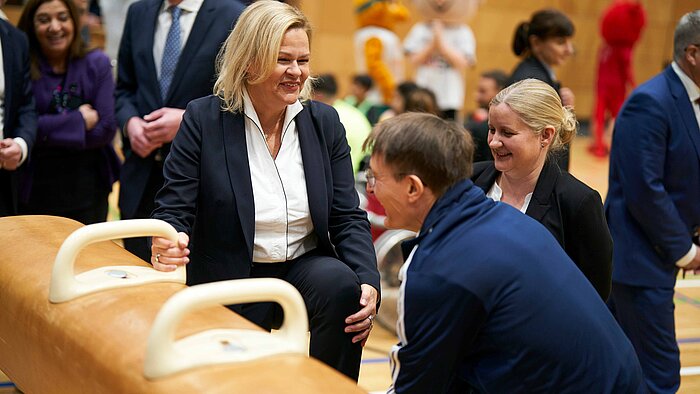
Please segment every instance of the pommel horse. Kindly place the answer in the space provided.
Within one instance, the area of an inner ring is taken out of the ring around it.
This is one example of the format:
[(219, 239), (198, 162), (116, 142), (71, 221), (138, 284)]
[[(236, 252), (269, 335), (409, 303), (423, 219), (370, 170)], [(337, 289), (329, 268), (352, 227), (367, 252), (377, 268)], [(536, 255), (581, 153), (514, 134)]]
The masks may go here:
[[(164, 282), (152, 282), (123, 287), (117, 282), (127, 279), (149, 277), (150, 266), (111, 241), (95, 241), (104, 235), (97, 236), (81, 224), (70, 219), (48, 216), (0, 217), (0, 368), (22, 391), (29, 393), (362, 393), (355, 383), (324, 364), (307, 356), (299, 341), (307, 326), (305, 309), (285, 285), (264, 282), (228, 281), (186, 288), (183, 275), (173, 274)], [(237, 302), (264, 301), (278, 301), (287, 312), (277, 340), (270, 342), (268, 333), (221, 305)], [(92, 244), (61, 248), (64, 241), (79, 228), (84, 228), (83, 236), (92, 237)], [(83, 283), (106, 276), (104, 288)], [(59, 248), (68, 265), (54, 267)], [(62, 275), (68, 284), (57, 283), (51, 272)], [(109, 270), (103, 266), (121, 266)], [(260, 290), (269, 285), (272, 291)]]

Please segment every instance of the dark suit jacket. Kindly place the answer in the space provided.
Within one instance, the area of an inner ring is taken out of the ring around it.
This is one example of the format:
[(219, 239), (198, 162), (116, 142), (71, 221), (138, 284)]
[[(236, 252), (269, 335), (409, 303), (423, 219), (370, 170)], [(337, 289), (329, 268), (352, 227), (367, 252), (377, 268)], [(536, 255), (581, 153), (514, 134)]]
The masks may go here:
[[(142, 0), (131, 5), (128, 12), (120, 45), (118, 61), (118, 75), (116, 91), (116, 114), (118, 125), (125, 127), (127, 121), (134, 116), (141, 117), (161, 107), (184, 108), (190, 100), (211, 94), (215, 80), (215, 57), (244, 7), (236, 0), (204, 0), (179, 59), (166, 100), (161, 99), (160, 89), (153, 56), (153, 44), (158, 12), (162, 4), (162, 0)], [(131, 218), (136, 211), (148, 181), (150, 172), (155, 160), (155, 152), (143, 159), (131, 151), (128, 138), (124, 138), (125, 162), (122, 169), (120, 199), (119, 204), (124, 218)], [(170, 146), (166, 146), (161, 154), (166, 155)]]
[[(3, 69), (5, 81), (4, 114), (4, 125), (3, 130), (5, 138), (22, 137), (27, 144), (28, 148), (28, 154), (30, 154), (36, 138), (37, 128), (37, 120), (35, 109), (34, 98), (31, 87), (30, 67), (27, 35), (0, 18), (0, 40), (2, 41)], [(17, 211), (18, 178), (17, 171), (10, 171), (10, 191), (14, 213)]]
[[(245, 134), (244, 115), (221, 111), (221, 100), (213, 95), (191, 102), (188, 106), (180, 128), (164, 166), (165, 185), (156, 198), (156, 208), (152, 217), (167, 221), (177, 229), (191, 235), (191, 261), (188, 265), (188, 285), (248, 277), (252, 262), (255, 219), (255, 210)], [(333, 107), (310, 101), (296, 118), (312, 220), (321, 252), (344, 261), (357, 275), (360, 283), (370, 284), (379, 291), (379, 276), (366, 213), (359, 208), (345, 132)]]
[(674, 264), (690, 250), (693, 229), (700, 225), (700, 133), (690, 100), (679, 78), (670, 66), (661, 73), (637, 88), (623, 106), (615, 123), (610, 162), (609, 188), (605, 206), (608, 221), (615, 244), (613, 281), (635, 286), (674, 288), (677, 269)]
[[(612, 241), (603, 212), (601, 199), (598, 193), (568, 173), (559, 169), (557, 165), (548, 160), (545, 164), (536, 184), (531, 200), (527, 209), (526, 214), (544, 225), (554, 236), (562, 247), (591, 283), (603, 300), (607, 300), (611, 287), (612, 255)], [(491, 188), (499, 174), (493, 162), (475, 163), (472, 181), (486, 192)]]
[(519, 63), (513, 71), (507, 83), (509, 85), (525, 79), (532, 78), (542, 81), (548, 84), (558, 92), (561, 87), (561, 84), (553, 79), (546, 67), (538, 59), (533, 56), (528, 56)]
[(470, 132), (474, 145), (474, 153), (473, 162), (488, 161), (492, 161), (493, 159), (492, 153), (488, 144), (488, 120), (480, 121), (476, 121), (469, 119), (464, 124), (465, 129)]

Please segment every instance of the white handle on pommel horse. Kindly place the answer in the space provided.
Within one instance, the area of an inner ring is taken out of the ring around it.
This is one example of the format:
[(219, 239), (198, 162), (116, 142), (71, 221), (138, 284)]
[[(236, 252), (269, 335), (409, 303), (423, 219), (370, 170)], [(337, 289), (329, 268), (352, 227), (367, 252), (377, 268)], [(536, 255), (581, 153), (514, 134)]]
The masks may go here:
[(140, 285), (148, 283), (165, 282), (186, 283), (186, 272), (184, 266), (178, 267), (175, 271), (167, 272), (157, 271), (151, 267), (137, 266), (107, 266), (84, 272), (76, 276), (74, 272), (74, 265), (76, 257), (81, 250), (90, 244), (114, 239), (147, 236), (159, 236), (167, 238), (174, 242), (178, 242), (178, 234), (174, 227), (164, 221), (153, 219), (134, 219), (94, 224), (85, 226), (73, 232), (65, 239), (56, 256), (52, 272), (49, 296), (49, 300), (53, 303), (62, 303), (81, 296), (108, 289)]
[[(305, 305), (299, 292), (287, 282), (272, 278), (258, 278), (222, 281), (193, 286), (180, 291), (166, 301), (156, 318), (148, 339), (144, 368), (144, 376), (149, 379), (156, 379), (197, 367), (248, 361), (277, 354), (289, 353), (306, 355), (308, 323)], [(278, 302), (284, 311), (284, 322), (278, 331), (272, 334), (264, 331), (243, 329), (214, 329), (201, 332), (175, 341), (175, 332), (178, 324), (189, 311), (219, 305), (225, 305), (251, 302)]]

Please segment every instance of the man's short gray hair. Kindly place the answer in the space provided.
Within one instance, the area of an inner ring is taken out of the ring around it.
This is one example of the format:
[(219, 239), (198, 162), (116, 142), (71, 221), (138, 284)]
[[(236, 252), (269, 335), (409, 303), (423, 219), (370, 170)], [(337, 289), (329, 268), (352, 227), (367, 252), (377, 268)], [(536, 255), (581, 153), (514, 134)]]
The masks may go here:
[(697, 45), (700, 44), (700, 10), (695, 10), (684, 15), (680, 20), (676, 27), (674, 34), (674, 61), (679, 62), (684, 58), (686, 49), (689, 45), (693, 44)]

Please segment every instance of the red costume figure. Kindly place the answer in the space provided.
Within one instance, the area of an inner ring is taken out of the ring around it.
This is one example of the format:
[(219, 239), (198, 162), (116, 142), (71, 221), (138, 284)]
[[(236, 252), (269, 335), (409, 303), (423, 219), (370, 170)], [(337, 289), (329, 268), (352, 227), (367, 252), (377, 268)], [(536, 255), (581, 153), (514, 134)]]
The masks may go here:
[(627, 92), (632, 90), (635, 85), (631, 64), (633, 47), (638, 42), (646, 20), (645, 12), (639, 1), (617, 0), (603, 14), (601, 24), (601, 34), (604, 40), (599, 52), (595, 111), (594, 112), (594, 141), (588, 150), (597, 157), (605, 157), (608, 152), (608, 147), (603, 140), (605, 129), (605, 118), (606, 112), (614, 120), (625, 99)]

